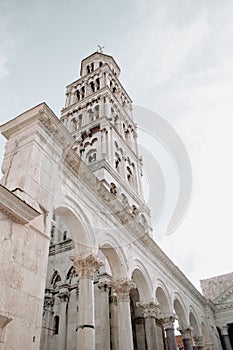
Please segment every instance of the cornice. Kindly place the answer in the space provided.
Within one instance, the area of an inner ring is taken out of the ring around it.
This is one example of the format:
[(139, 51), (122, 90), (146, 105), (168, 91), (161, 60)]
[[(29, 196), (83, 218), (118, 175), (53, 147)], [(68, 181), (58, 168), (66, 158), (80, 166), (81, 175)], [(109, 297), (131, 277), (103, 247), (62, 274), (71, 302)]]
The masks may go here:
[(22, 224), (26, 224), (28, 223), (36, 217), (42, 214), (36, 210), (7, 189), (4, 186), (0, 185), (0, 210), (7, 214), (10, 217), (16, 222)]

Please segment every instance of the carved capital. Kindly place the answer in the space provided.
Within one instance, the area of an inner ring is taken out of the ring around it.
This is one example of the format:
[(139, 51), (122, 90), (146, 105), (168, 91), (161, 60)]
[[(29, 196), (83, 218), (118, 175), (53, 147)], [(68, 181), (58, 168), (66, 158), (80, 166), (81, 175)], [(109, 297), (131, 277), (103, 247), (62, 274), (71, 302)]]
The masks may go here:
[(98, 287), (101, 293), (109, 293), (110, 288), (111, 284), (109, 281), (99, 281), (98, 283)]
[(54, 297), (46, 296), (45, 295), (44, 302), (44, 307), (47, 307), (55, 305), (54, 304)]
[(182, 339), (191, 339), (191, 334), (192, 328), (188, 327), (186, 328), (178, 328), (178, 330), (181, 334), (182, 335)]
[(220, 331), (221, 331), (221, 335), (224, 335), (222, 336), (227, 335), (228, 335), (228, 326), (227, 325), (223, 325), (219, 327)]
[(125, 280), (116, 281), (112, 283), (112, 286), (114, 290), (117, 294), (119, 300), (124, 300), (129, 301), (129, 296), (130, 290), (135, 288), (136, 287), (134, 283), (130, 280), (126, 278)]
[(178, 318), (173, 314), (169, 315), (164, 316), (162, 320), (165, 330), (170, 329), (174, 329), (174, 321)]
[(202, 336), (193, 336), (193, 339), (195, 347), (199, 347), (197, 348), (203, 347), (203, 340)]
[(68, 301), (69, 299), (69, 291), (64, 289), (65, 290), (61, 290), (58, 294), (58, 298), (59, 297), (61, 301)]
[(73, 261), (73, 264), (78, 274), (79, 278), (86, 277), (92, 278), (93, 279), (96, 273), (103, 264), (98, 258), (98, 257), (92, 254), (82, 257), (73, 257), (69, 258)]
[(142, 309), (143, 317), (153, 317), (158, 319), (159, 318), (161, 313), (160, 310), (159, 305), (154, 302), (155, 301), (151, 301), (147, 303), (138, 303), (140, 304), (138, 306)]

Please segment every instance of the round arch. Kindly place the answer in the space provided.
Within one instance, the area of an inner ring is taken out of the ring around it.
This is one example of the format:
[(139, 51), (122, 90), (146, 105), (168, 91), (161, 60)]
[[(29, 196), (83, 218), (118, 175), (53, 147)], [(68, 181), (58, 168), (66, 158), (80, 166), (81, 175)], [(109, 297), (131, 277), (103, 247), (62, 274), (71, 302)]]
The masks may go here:
[(178, 317), (178, 321), (179, 325), (180, 328), (184, 328), (188, 326), (187, 318), (186, 316), (184, 303), (183, 302), (181, 297), (176, 293), (174, 297), (173, 305), (175, 312)]
[(161, 312), (165, 315), (172, 314), (173, 312), (172, 304), (170, 296), (167, 288), (165, 284), (161, 279), (157, 279), (156, 284), (155, 294), (155, 298), (158, 302), (159, 303)]
[(123, 279), (127, 277), (127, 270), (126, 259), (123, 253), (119, 247), (115, 247), (109, 242), (104, 242), (99, 248), (106, 258), (110, 267), (112, 274), (112, 276), (114, 280), (118, 280)]
[(79, 255), (94, 253), (96, 254), (97, 250), (97, 246), (94, 234), (93, 233), (89, 221), (83, 211), (79, 206), (71, 207), (67, 203), (63, 203), (54, 209), (54, 214), (58, 216), (66, 225), (68, 229), (72, 239), (76, 253)]
[(197, 315), (195, 311), (192, 306), (190, 306), (189, 311), (189, 323), (193, 330), (192, 332), (194, 336), (200, 336), (201, 334), (201, 329), (199, 324)]
[(132, 281), (134, 282), (139, 293), (140, 299), (141, 302), (145, 303), (151, 300), (150, 286), (146, 277), (145, 278), (145, 274), (137, 267), (133, 270), (132, 275)]

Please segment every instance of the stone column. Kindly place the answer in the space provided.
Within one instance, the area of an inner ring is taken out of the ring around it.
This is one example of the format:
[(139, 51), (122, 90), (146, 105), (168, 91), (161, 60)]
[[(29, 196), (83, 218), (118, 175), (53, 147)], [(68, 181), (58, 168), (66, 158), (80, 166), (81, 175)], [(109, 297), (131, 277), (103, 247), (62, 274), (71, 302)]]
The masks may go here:
[(232, 348), (229, 337), (228, 330), (228, 326), (226, 325), (220, 327), (222, 340), (225, 348), (227, 350), (232, 350)]
[(130, 300), (129, 293), (131, 289), (135, 287), (134, 283), (127, 279), (120, 281), (114, 283), (114, 288), (117, 294), (118, 298), (117, 297), (118, 305), (118, 329), (119, 345), (119, 349), (121, 350), (125, 349), (130, 350), (134, 350), (133, 341), (132, 328), (131, 319), (130, 304)]
[(202, 336), (194, 336), (193, 338), (195, 347), (194, 345), (194, 348), (198, 350), (202, 350), (204, 347), (203, 343), (203, 339)]
[(58, 296), (60, 300), (60, 309), (59, 328), (59, 337), (58, 350), (66, 350), (66, 346), (67, 324), (67, 306), (69, 298), (69, 292), (65, 289), (61, 289), (58, 294)]
[(112, 350), (117, 350), (119, 349), (118, 332), (118, 309), (117, 300), (117, 296), (115, 293), (111, 293), (113, 294), (110, 297), (110, 305), (111, 323), (110, 327), (111, 339), (111, 344)]
[(156, 318), (158, 318), (159, 314), (159, 307), (152, 300), (151, 302), (144, 304), (140, 304), (140, 308), (141, 307), (143, 311), (143, 315), (145, 319), (145, 330), (146, 340), (147, 350), (160, 350), (158, 346), (158, 343), (156, 331)]
[(109, 283), (106, 281), (103, 281), (99, 282), (98, 287), (101, 293), (100, 296), (101, 316), (100, 314), (101, 323), (100, 327), (101, 337), (101, 350), (110, 350), (110, 332), (109, 311)]
[(167, 350), (177, 350), (177, 346), (175, 337), (174, 328), (174, 323), (175, 319), (174, 315), (170, 315), (163, 318), (164, 329), (166, 334)]
[(83, 257), (75, 257), (71, 258), (79, 277), (79, 310), (78, 315), (77, 338), (77, 343), (76, 350), (95, 350), (95, 335), (94, 312), (94, 288), (93, 281), (95, 274), (99, 268), (102, 264), (96, 256), (92, 255), (88, 255)]
[(191, 340), (191, 328), (186, 328), (182, 329), (178, 329), (180, 332), (181, 333), (184, 346), (184, 350), (193, 350), (193, 348)]

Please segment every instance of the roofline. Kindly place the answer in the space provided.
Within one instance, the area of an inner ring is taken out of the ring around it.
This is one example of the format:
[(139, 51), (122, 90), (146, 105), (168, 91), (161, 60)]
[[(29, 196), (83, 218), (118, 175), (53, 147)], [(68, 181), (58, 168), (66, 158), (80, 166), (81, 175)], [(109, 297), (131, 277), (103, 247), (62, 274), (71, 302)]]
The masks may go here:
[(91, 54), (85, 58), (81, 61), (81, 66), (83, 62), (84, 61), (88, 59), (92, 56), (96, 54), (99, 54), (107, 57), (112, 58), (118, 69), (121, 71), (120, 67), (119, 66), (116, 62), (114, 58), (112, 57), (114, 56), (109, 55), (96, 51), (95, 52)]

